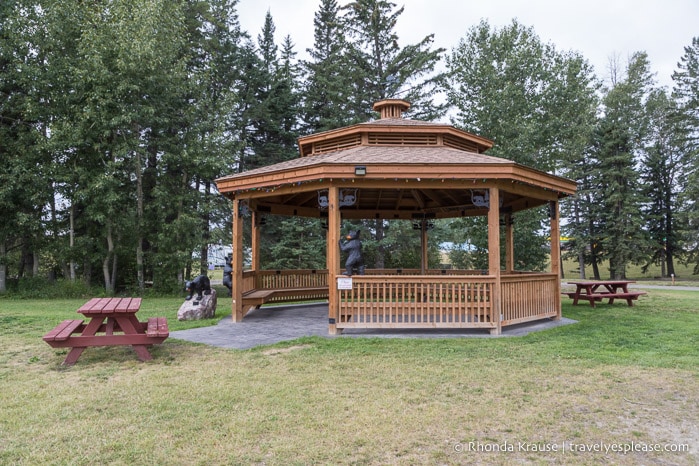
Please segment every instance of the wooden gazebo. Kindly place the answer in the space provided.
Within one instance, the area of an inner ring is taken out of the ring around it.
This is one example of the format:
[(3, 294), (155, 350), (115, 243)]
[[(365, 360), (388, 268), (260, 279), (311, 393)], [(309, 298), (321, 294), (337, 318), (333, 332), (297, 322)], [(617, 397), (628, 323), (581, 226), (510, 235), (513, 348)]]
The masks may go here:
[[(218, 190), (233, 201), (233, 322), (240, 322), (249, 309), (268, 301), (327, 297), (330, 335), (347, 328), (482, 328), (499, 335), (503, 326), (547, 318), (561, 318), (560, 295), (559, 199), (575, 193), (575, 182), (503, 159), (482, 154), (493, 145), (489, 140), (448, 125), (404, 119), (401, 115), (410, 105), (401, 99), (379, 101), (373, 108), (381, 114), (381, 119), (299, 138), (300, 158), (217, 179)], [(413, 270), (368, 270), (365, 275), (342, 276), (339, 246), (342, 219), (406, 219), (422, 223), (422, 268)], [(259, 270), (260, 218), (266, 214), (327, 218), (327, 270)], [(463, 216), (487, 216), (489, 261), (488, 270), (429, 270), (426, 258), (427, 220)], [(512, 213), (547, 204), (550, 212), (551, 273), (515, 271)], [(243, 271), (243, 221), (252, 222), (251, 269)], [(500, 257), (500, 220), (504, 220), (505, 258)]]

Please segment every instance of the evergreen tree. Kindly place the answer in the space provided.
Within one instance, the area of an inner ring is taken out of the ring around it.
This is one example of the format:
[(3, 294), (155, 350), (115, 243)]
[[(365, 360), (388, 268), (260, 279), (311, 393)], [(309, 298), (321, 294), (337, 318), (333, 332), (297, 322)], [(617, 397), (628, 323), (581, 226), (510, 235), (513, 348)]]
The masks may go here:
[[(401, 47), (395, 27), (404, 8), (396, 8), (396, 3), (384, 0), (356, 0), (342, 7), (345, 34), (347, 38), (346, 72), (349, 82), (350, 96), (347, 108), (350, 121), (359, 122), (374, 119), (373, 104), (386, 98), (401, 98), (411, 102), (411, 108), (406, 116), (418, 119), (433, 120), (444, 114), (444, 106), (436, 103), (434, 98), (440, 76), (434, 71), (444, 49), (432, 49), (433, 35), (428, 35), (418, 43)], [(377, 220), (365, 222), (364, 230), (372, 232), (376, 245), (375, 268), (385, 268), (388, 244), (385, 235), (386, 222)], [(364, 241), (368, 249), (372, 248), (372, 240), (366, 236)]]
[[(261, 251), (264, 268), (273, 269), (324, 269), (326, 265), (325, 250), (326, 250), (325, 233), (317, 219), (298, 217), (274, 217), (276, 226), (272, 227), (269, 222), (263, 227), (265, 250)], [(277, 232), (270, 235), (270, 228)]]
[(609, 260), (610, 276), (613, 279), (625, 278), (625, 271), (628, 264), (641, 262), (648, 238), (646, 232), (642, 229), (643, 221), (641, 214), (642, 201), (640, 187), (637, 155), (641, 152), (642, 145), (648, 134), (649, 122), (644, 106), (652, 81), (646, 54), (637, 52), (632, 58), (627, 69), (627, 75), (624, 80), (614, 83), (604, 98), (604, 115), (599, 121), (595, 136), (595, 155), (598, 164), (600, 216), (601, 244), (605, 257)]
[[(242, 103), (244, 107), (242, 129), (245, 139), (245, 146), (241, 155), (241, 170), (248, 170), (281, 162), (298, 156), (296, 141), (300, 130), (299, 118), (300, 100), (298, 85), (300, 72), (290, 37), (285, 38), (280, 52), (274, 37), (275, 25), (271, 14), (268, 10), (261, 33), (257, 36), (257, 50), (248, 49), (244, 57), (246, 73), (244, 79)], [(318, 251), (315, 233), (321, 230), (319, 221), (275, 216), (267, 216), (260, 238), (262, 244), (260, 261), (263, 268), (278, 267), (282, 264), (318, 267), (318, 253), (307, 259), (301, 259), (296, 243), (300, 239), (305, 238), (311, 243), (304, 245)], [(295, 234), (298, 238), (289, 238), (285, 235)], [(324, 245), (319, 249), (324, 252)]]
[(673, 97), (678, 106), (679, 112), (677, 131), (678, 144), (685, 158), (687, 165), (686, 173), (687, 177), (681, 198), (685, 212), (687, 227), (684, 233), (684, 241), (687, 245), (688, 259), (694, 265), (694, 273), (699, 273), (699, 201), (699, 137), (699, 37), (694, 37), (690, 46), (685, 47), (684, 54), (678, 64), (678, 69), (673, 75)]
[[(236, 10), (237, 0), (216, 0), (188, 4), (187, 25), (191, 48), (188, 72), (190, 76), (190, 105), (184, 107), (186, 123), (181, 128), (186, 149), (183, 160), (176, 154), (163, 169), (165, 176), (160, 180), (170, 188), (159, 191), (170, 197), (170, 202), (159, 198), (153, 205), (165, 205), (156, 218), (168, 227), (159, 232), (154, 250), (154, 262), (159, 263), (160, 281), (177, 279), (176, 284), (180, 289), (185, 277), (181, 276), (184, 262), (190, 274), (206, 273), (208, 266), (208, 245), (218, 240), (214, 236), (216, 231), (221, 232), (220, 226), (230, 221), (230, 208), (225, 199), (215, 193), (214, 179), (237, 169), (236, 159), (230, 155), (238, 153), (240, 143), (229, 130), (236, 126), (238, 118), (235, 109), (238, 104), (236, 87), (243, 77), (241, 67), (242, 43), (248, 37), (241, 31)], [(199, 248), (199, 267), (189, 267), (193, 247)], [(226, 227), (219, 241), (227, 240), (231, 231)]]
[(444, 114), (444, 106), (436, 103), (434, 98), (440, 76), (435, 73), (435, 68), (445, 49), (432, 49), (434, 35), (428, 35), (419, 43), (400, 47), (395, 29), (399, 17), (404, 11), (403, 7), (396, 9), (396, 3), (384, 0), (356, 0), (344, 6), (346, 30), (349, 39), (348, 50), (349, 67), (347, 72), (351, 74), (352, 84), (352, 117), (357, 121), (366, 121), (373, 117), (372, 107), (375, 102), (388, 98), (402, 98), (412, 103), (409, 115), (417, 119), (434, 120)]
[(313, 133), (338, 128), (362, 121), (354, 121), (350, 109), (352, 98), (352, 85), (348, 71), (347, 52), (347, 44), (345, 34), (345, 27), (340, 15), (339, 7), (336, 0), (321, 0), (321, 4), (314, 18), (314, 47), (306, 50), (311, 59), (302, 63), (304, 78), (304, 102), (302, 110), (305, 127), (303, 133)]
[(279, 50), (274, 38), (275, 26), (271, 13), (268, 11), (265, 17), (264, 25), (257, 39), (258, 48), (256, 60), (249, 56), (251, 63), (246, 67), (251, 73), (245, 75), (254, 100), (249, 107), (248, 146), (243, 163), (246, 170), (276, 163), (295, 157), (297, 153), (295, 141), (298, 131), (298, 92), (296, 88), (298, 74), (294, 61), (294, 55), (292, 43), (288, 39), (283, 50), (284, 57), (280, 61)]
[(680, 214), (682, 210), (680, 194), (686, 184), (686, 159), (678, 143), (677, 116), (677, 108), (663, 89), (657, 89), (652, 92), (646, 105), (651, 124), (648, 140), (643, 149), (642, 170), (643, 187), (642, 191), (645, 201), (644, 212), (646, 224), (645, 228), (650, 236), (649, 257), (644, 267), (644, 271), (652, 264), (661, 264), (661, 276), (666, 277), (675, 275), (675, 256), (681, 253), (680, 238), (679, 233), (684, 230)]

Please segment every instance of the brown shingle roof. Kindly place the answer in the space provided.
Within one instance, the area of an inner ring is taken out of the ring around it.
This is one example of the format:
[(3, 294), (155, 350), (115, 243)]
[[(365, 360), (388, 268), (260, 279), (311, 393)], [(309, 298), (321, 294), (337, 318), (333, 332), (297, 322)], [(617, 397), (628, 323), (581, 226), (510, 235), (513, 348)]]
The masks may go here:
[(421, 164), (438, 165), (471, 165), (514, 164), (514, 162), (506, 159), (439, 146), (429, 147), (357, 146), (345, 150), (330, 152), (310, 157), (302, 157), (220, 178), (218, 181), (267, 174), (316, 166), (337, 164), (346, 165), (393, 165), (397, 166)]

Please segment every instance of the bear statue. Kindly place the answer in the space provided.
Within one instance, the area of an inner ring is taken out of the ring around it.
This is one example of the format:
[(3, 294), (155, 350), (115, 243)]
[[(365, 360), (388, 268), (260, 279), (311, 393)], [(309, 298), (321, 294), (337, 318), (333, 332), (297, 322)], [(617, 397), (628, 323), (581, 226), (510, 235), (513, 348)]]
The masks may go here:
[(210, 283), (210, 279), (205, 275), (200, 275), (191, 281), (186, 281), (186, 291), (190, 293), (186, 300), (191, 300), (194, 294), (197, 293), (197, 299), (200, 300), (203, 298), (203, 294), (210, 294), (211, 288)]
[(231, 255), (228, 255), (225, 260), (225, 266), (223, 270), (223, 276), (222, 283), (229, 291), (227, 296), (232, 296), (232, 259)]
[(350, 276), (353, 274), (353, 270), (355, 267), (360, 275), (364, 275), (365, 267), (361, 251), (362, 245), (360, 238), (360, 230), (352, 231), (345, 237), (347, 241), (343, 243), (340, 239), (339, 245), (342, 252), (349, 252), (345, 265), (347, 270), (342, 274)]

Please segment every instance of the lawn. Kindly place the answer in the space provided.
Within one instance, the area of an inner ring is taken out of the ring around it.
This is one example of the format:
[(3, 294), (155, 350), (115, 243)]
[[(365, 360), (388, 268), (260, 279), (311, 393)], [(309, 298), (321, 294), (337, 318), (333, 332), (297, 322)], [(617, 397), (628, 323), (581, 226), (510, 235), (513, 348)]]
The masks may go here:
[[(519, 338), (457, 339), (306, 338), (251, 350), (227, 350), (170, 339), (152, 349), (153, 361), (140, 363), (130, 348), (88, 348), (74, 367), (60, 366), (67, 351), (51, 349), (40, 337), (61, 320), (76, 317), (75, 310), (85, 300), (0, 300), (0, 464), (471, 464), (697, 464), (699, 460), (699, 291), (652, 290), (631, 309), (624, 304), (573, 307), (566, 297), (562, 313), (580, 322)], [(167, 315), (171, 330), (213, 322), (186, 323), (175, 320), (181, 298), (146, 298), (139, 316)], [(230, 299), (220, 299), (219, 309), (228, 313)]]

